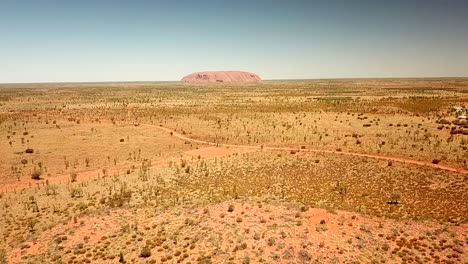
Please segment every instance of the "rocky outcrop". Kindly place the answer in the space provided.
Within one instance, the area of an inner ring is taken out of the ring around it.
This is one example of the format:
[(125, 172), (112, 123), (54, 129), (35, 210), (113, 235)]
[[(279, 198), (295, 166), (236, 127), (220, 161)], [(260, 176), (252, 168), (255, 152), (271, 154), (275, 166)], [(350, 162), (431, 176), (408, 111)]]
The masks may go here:
[(253, 82), (260, 82), (261, 78), (256, 74), (247, 72), (239, 71), (208, 71), (204, 72), (196, 72), (186, 76), (182, 78), (181, 82), (196, 83), (213, 83), (217, 82), (222, 83), (230, 83)]

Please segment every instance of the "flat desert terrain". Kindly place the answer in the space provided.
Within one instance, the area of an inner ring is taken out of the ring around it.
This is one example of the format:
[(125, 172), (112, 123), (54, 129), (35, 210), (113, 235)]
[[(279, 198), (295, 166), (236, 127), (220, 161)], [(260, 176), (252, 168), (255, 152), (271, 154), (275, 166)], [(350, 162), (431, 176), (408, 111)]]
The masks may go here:
[(268, 81), (246, 84), (212, 83), (198, 84), (177, 82), (0, 84), (0, 263), (306, 263), (468, 263), (468, 111), (468, 79), (362, 79)]

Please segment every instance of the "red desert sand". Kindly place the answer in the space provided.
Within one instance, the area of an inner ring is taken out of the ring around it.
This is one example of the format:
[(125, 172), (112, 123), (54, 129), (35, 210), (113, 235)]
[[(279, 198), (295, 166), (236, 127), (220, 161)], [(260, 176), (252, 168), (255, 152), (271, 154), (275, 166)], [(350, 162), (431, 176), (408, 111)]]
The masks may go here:
[(205, 72), (196, 72), (186, 76), (182, 78), (181, 82), (196, 83), (200, 83), (221, 82), (260, 82), (261, 78), (256, 74), (247, 72), (239, 71), (207, 71)]

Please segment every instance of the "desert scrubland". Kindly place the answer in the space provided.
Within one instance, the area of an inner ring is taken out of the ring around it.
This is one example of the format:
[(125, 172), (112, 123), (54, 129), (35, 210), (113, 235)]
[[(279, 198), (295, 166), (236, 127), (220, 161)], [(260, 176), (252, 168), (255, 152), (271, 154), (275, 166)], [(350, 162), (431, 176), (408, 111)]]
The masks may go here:
[(468, 263), (468, 124), (461, 109), (468, 107), (468, 79), (351, 79), (337, 80), (266, 81), (251, 84), (127, 83), (94, 83), (10, 84), (0, 85), (0, 181), (0, 263)]

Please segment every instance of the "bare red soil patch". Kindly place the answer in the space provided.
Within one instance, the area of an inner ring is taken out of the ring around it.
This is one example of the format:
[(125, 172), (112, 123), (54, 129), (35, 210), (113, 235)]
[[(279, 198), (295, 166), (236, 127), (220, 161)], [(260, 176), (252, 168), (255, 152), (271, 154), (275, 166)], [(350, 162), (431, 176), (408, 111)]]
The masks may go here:
[[(135, 241), (135, 232), (125, 233), (115, 232), (108, 237), (118, 237), (112, 243), (113, 252), (124, 251), (124, 258), (133, 263), (141, 260), (140, 251), (145, 245), (150, 251), (149, 261), (164, 262), (200, 262), (204, 260), (208, 263), (221, 263), (227, 260), (236, 263), (270, 261), (277, 263), (348, 263), (359, 259), (366, 262), (402, 263), (408, 258), (424, 263), (434, 262), (438, 260), (449, 259), (457, 262), (467, 258), (463, 243), (468, 237), (468, 225), (447, 227), (433, 222), (421, 222), (409, 220), (402, 221), (373, 217), (342, 211), (331, 212), (323, 209), (302, 207), (290, 204), (252, 202), (235, 200), (202, 207), (171, 210), (159, 210), (151, 217), (130, 214), (124, 215), (128, 222), (137, 221), (146, 231), (142, 233), (136, 232), (136, 238), (142, 238)], [(127, 241), (134, 241), (130, 245)], [(90, 232), (81, 232), (85, 235)]]
[(17, 248), (9, 252), (9, 258), (8, 263), (13, 264), (17, 263), (21, 263), (21, 256), (26, 255), (35, 255), (40, 254), (43, 247), (43, 246), (40, 242), (36, 241), (30, 243), (28, 243), (21, 248)]
[(98, 216), (94, 217), (84, 216), (77, 218), (56, 226), (40, 235), (34, 242), (27, 244), (26, 248), (19, 247), (13, 250), (9, 253), (9, 263), (21, 263), (21, 256), (28, 255), (37, 255), (46, 250), (50, 243), (60, 244), (65, 249), (74, 247), (80, 244), (92, 245), (98, 242), (105, 236), (119, 230), (121, 226), (119, 220), (124, 216), (128, 218), (129, 215), (127, 211), (123, 210), (114, 210), (110, 215)]

